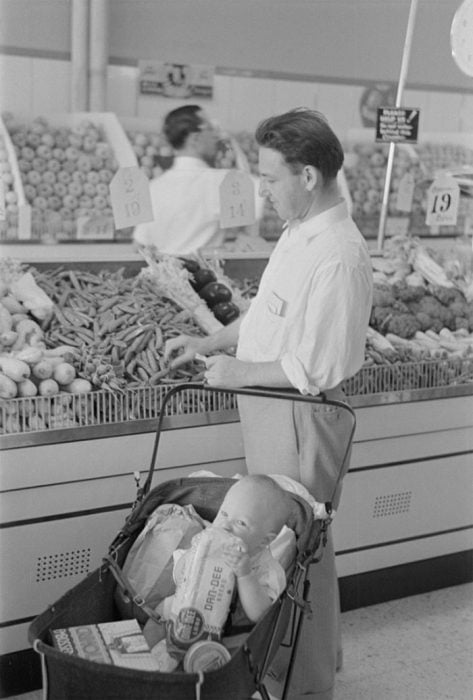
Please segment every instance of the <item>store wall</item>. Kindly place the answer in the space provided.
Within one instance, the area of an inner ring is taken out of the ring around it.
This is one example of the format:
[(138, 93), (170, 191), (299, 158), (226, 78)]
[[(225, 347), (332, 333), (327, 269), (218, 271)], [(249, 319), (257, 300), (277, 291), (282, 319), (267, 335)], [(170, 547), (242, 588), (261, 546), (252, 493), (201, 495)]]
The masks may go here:
[[(213, 99), (200, 101), (230, 130), (253, 129), (259, 118), (300, 104), (323, 110), (342, 137), (352, 128), (361, 126), (359, 102), (366, 87), (382, 81), (397, 87), (410, 0), (188, 0), (110, 0), (110, 34), (106, 108), (120, 115), (145, 117), (160, 121), (165, 112), (182, 102), (137, 94), (138, 59), (212, 64), (216, 69)], [(0, 0), (0, 109), (29, 114), (70, 110), (70, 21), (71, 3), (64, 0)], [(408, 78), (403, 104), (420, 108), (422, 132), (473, 132), (473, 82), (458, 70), (450, 54), (449, 39), (450, 23), (460, 0), (419, 0)]]

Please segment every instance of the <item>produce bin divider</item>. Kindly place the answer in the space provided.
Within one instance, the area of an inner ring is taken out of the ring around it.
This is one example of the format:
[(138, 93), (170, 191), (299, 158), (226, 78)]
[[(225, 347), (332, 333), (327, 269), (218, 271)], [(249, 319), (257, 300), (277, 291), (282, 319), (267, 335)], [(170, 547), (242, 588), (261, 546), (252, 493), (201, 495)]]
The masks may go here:
[[(155, 419), (159, 414), (163, 398), (173, 384), (162, 384), (155, 386), (140, 386), (113, 393), (104, 389), (82, 394), (59, 393), (55, 395), (0, 400), (0, 432), (5, 436), (65, 429), (81, 428)], [(473, 357), (365, 366), (351, 378), (345, 381), (343, 387), (347, 397), (356, 403), (364, 398), (389, 398), (396, 394), (406, 400), (420, 399), (438, 397), (441, 392), (460, 386), (468, 388), (473, 381)], [(207, 413), (219, 413), (236, 409), (235, 397), (231, 392), (212, 394), (191, 387), (172, 397), (165, 407), (166, 417), (201, 415)]]

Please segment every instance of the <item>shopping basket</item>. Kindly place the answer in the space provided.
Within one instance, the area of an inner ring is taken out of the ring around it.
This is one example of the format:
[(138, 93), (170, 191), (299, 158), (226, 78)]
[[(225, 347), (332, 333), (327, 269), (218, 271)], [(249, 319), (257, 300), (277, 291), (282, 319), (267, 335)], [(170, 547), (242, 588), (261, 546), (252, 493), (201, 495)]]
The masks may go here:
[[(236, 480), (224, 477), (191, 477), (169, 480), (151, 489), (166, 405), (175, 394), (185, 389), (225, 393), (230, 390), (205, 385), (188, 383), (173, 386), (166, 394), (161, 405), (149, 470), (143, 486), (139, 488), (131, 511), (111, 545), (102, 565), (88, 575), (34, 620), (28, 630), (29, 641), (41, 657), (43, 676), (43, 693), (47, 700), (216, 700), (247, 700), (257, 690), (264, 700), (270, 700), (263, 680), (280, 645), (291, 647), (283, 694), (284, 699), (288, 690), (304, 614), (310, 614), (308, 567), (321, 559), (330, 518), (323, 520), (315, 519), (311, 505), (297, 494), (290, 493), (291, 507), (287, 525), (295, 532), (297, 553), (284, 591), (260, 620), (254, 625), (226, 664), (217, 669), (198, 673), (144, 671), (99, 663), (60, 652), (51, 643), (51, 629), (114, 621), (121, 618), (115, 606), (116, 568), (121, 567), (132, 544), (144, 526), (148, 517), (158, 506), (166, 503), (191, 504), (202, 518), (212, 521), (228, 489)], [(344, 473), (355, 426), (354, 411), (344, 402), (326, 399), (323, 394), (316, 397), (302, 395), (293, 391), (253, 388), (231, 389), (232, 393), (259, 397), (327, 404), (345, 409), (351, 414), (353, 420), (351, 433), (333, 493)], [(325, 507), (330, 511), (330, 502)]]

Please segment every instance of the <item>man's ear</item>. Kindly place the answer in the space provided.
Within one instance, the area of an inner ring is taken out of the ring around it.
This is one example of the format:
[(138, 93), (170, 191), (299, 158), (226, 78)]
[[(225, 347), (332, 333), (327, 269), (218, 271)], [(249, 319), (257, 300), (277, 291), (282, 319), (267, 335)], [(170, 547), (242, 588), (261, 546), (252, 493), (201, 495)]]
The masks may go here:
[(189, 147), (189, 146), (194, 147), (198, 146), (198, 145), (200, 141), (200, 133), (202, 132), (197, 131), (196, 132), (192, 132), (188, 134), (186, 141), (186, 146)]
[(307, 191), (311, 191), (315, 189), (318, 181), (319, 174), (317, 170), (314, 166), (309, 165), (305, 165), (302, 171), (302, 175), (304, 184)]

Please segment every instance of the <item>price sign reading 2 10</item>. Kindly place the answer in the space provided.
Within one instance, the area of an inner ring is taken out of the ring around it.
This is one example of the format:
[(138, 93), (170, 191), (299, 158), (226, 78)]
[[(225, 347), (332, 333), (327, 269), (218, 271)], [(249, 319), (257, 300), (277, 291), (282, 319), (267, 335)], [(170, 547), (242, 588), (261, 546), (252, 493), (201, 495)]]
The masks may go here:
[(110, 190), (112, 207), (115, 225), (117, 229), (125, 228), (148, 222), (153, 220), (152, 206), (149, 191), (149, 182), (144, 172), (137, 166), (120, 168), (114, 176), (110, 184)]
[(220, 186), (220, 224), (221, 228), (228, 228), (252, 225), (255, 221), (255, 186), (250, 176), (244, 172), (238, 171), (230, 171), (223, 180)]

